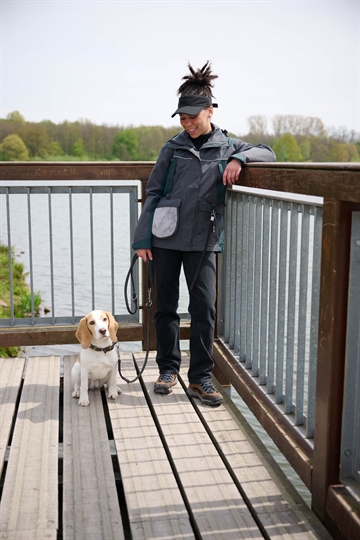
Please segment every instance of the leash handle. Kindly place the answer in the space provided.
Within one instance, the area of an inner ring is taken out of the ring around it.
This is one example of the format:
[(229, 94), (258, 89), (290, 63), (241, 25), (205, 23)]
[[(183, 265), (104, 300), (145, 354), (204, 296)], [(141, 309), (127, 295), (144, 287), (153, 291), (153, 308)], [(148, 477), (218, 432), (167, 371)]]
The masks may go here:
[[(133, 257), (125, 280), (124, 289), (124, 297), (127, 310), (129, 314), (134, 314), (137, 312), (138, 308), (138, 301), (135, 289), (135, 287), (133, 275), (133, 269), (138, 257), (137, 253), (135, 253)], [(133, 311), (131, 309), (130, 305), (128, 301), (128, 293), (127, 295), (128, 284), (130, 277), (131, 279), (131, 289), (132, 299), (135, 305), (135, 307)]]

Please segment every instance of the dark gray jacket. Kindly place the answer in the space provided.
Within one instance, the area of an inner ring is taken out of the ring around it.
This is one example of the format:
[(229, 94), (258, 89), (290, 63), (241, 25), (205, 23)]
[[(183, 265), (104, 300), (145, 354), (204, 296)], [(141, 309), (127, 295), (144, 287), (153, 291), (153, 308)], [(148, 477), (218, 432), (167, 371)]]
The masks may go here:
[(214, 130), (208, 141), (197, 151), (190, 137), (185, 130), (166, 143), (162, 149), (148, 181), (146, 191), (147, 197), (134, 234), (133, 249), (151, 249), (153, 246), (183, 251), (202, 251), (205, 247), (209, 232), (207, 251), (219, 251), (221, 234), (223, 230), (226, 187), (222, 182), (222, 174), (229, 160), (235, 158), (244, 164), (250, 162), (273, 162), (277, 158), (270, 147), (263, 145), (254, 146), (237, 139), (229, 138), (219, 127), (214, 126)]

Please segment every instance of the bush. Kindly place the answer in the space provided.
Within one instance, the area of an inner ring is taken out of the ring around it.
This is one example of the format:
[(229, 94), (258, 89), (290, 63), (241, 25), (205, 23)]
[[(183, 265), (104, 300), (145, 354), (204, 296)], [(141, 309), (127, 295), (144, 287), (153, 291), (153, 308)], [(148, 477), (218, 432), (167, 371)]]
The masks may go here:
[[(24, 318), (31, 315), (31, 293), (26, 283), (26, 275), (23, 264), (15, 261), (13, 247), (12, 250), (12, 270), (13, 290), (14, 316), (17, 318)], [(11, 314), (10, 301), (10, 284), (9, 261), (8, 247), (0, 244), (0, 318), (10, 318)], [(19, 347), (10, 347), (6, 348), (0, 347), (0, 356), (5, 357), (13, 357), (18, 355), (19, 351)], [(37, 317), (39, 314), (39, 310), (42, 299), (39, 293), (34, 293), (34, 312)]]
[(0, 157), (2, 161), (24, 161), (29, 159), (29, 154), (27, 148), (25, 144), (19, 136), (15, 134), (11, 134), (4, 138), (3, 142), (0, 145)]

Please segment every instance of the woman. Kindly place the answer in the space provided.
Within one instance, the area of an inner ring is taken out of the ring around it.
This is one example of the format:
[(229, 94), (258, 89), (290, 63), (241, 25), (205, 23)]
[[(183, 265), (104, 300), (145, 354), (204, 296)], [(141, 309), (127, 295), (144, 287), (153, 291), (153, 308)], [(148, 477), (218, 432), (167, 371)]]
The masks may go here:
[(222, 402), (222, 395), (212, 386), (212, 372), (214, 365), (212, 357), (215, 317), (216, 283), (215, 253), (221, 250), (221, 246), (226, 188), (238, 180), (242, 167), (249, 162), (264, 161), (275, 161), (275, 156), (270, 147), (262, 145), (253, 146), (238, 139), (230, 139), (226, 133), (210, 121), (217, 104), (212, 102), (213, 80), (218, 77), (212, 73), (209, 61), (202, 68), (195, 71), (189, 63), (190, 74), (183, 77), (185, 81), (178, 90), (179, 99), (178, 106), (172, 117), (178, 114), (183, 131), (165, 144), (150, 176), (146, 190), (147, 197), (134, 236), (133, 247), (145, 262), (148, 257), (151, 261), (156, 294), (155, 325), (157, 341), (157, 362), (160, 374), (154, 385), (155, 393), (169, 394), (176, 383), (180, 367), (181, 357), (179, 342), (180, 319), (177, 313), (179, 294), (179, 278), (182, 265), (190, 295), (189, 310), (191, 318), (189, 384), (187, 394), (208, 405), (217, 406)]

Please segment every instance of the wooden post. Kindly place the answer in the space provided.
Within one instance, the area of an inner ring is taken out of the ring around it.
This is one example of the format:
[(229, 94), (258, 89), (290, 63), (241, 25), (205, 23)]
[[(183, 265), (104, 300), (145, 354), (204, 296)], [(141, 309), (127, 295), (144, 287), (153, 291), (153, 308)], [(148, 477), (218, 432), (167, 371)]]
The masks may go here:
[(315, 428), (312, 491), (313, 509), (323, 521), (326, 516), (326, 505), (329, 485), (339, 484), (340, 451), (346, 338), (349, 261), (351, 214), (351, 205), (334, 199), (325, 199), (323, 210), (323, 227), (320, 296), (319, 325)]

